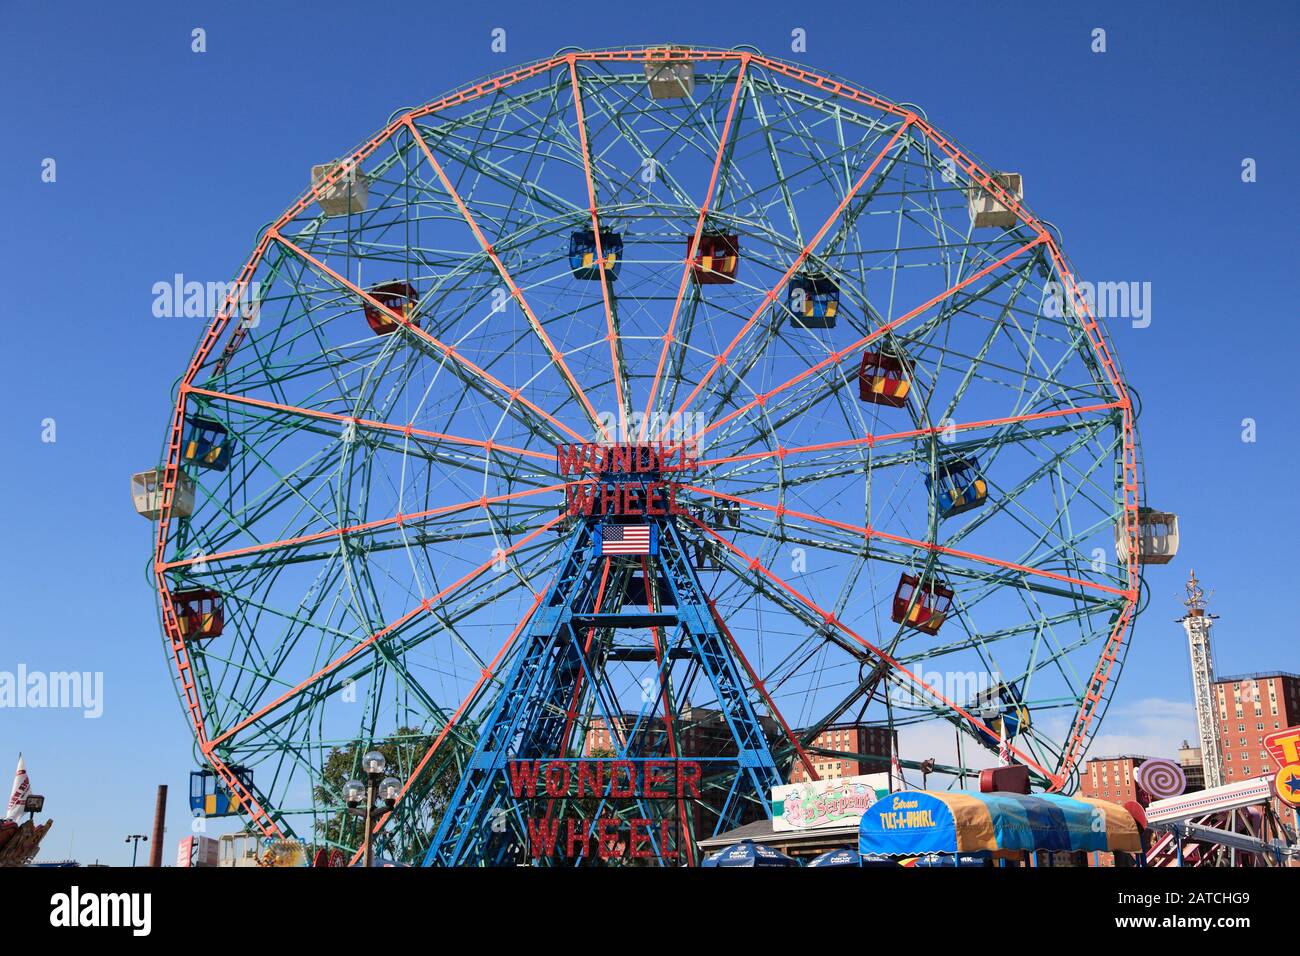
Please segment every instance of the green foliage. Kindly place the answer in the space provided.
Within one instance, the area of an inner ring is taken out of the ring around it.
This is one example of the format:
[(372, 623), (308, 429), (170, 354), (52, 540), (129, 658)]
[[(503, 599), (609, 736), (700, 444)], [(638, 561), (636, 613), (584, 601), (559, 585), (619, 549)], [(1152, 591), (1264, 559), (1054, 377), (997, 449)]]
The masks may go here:
[[(373, 749), (382, 753), (387, 761), (387, 773), (405, 782), (433, 744), (436, 737), (412, 727), (400, 727), (391, 737), (375, 742), (357, 742), (333, 749), (325, 760), (320, 783), (312, 789), (316, 807), (328, 808), (314, 825), (318, 843), (354, 851), (361, 846), (363, 822), (362, 817), (347, 812), (341, 801), (342, 787), (350, 779), (364, 779), (360, 766), (362, 756)], [(385, 854), (409, 860), (421, 852), (440, 820), (459, 778), (458, 744), (449, 736), (410, 787), (386, 829), (380, 844)]]

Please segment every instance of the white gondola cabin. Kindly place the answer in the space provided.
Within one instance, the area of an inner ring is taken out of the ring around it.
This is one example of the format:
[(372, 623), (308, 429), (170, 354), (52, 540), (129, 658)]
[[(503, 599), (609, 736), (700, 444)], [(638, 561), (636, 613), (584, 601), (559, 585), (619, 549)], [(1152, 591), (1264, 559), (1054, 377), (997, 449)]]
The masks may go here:
[[(975, 228), (994, 227), (1006, 229), (1015, 225), (1018, 219), (1016, 214), (1010, 207), (999, 200), (992, 191), (986, 189), (978, 183), (972, 183), (968, 191), (968, 210), (972, 224)], [(998, 187), (1018, 204), (1023, 200), (1023, 184), (1021, 174), (1012, 172), (1000, 172), (991, 174)]]
[[(1179, 544), (1179, 525), (1177, 515), (1148, 508), (1140, 508), (1138, 517), (1139, 525), (1139, 563), (1160, 565), (1170, 563), (1177, 554)], [(1118, 563), (1126, 564), (1129, 557), (1129, 542), (1124, 522), (1120, 521), (1116, 527), (1116, 550)]]
[(368, 182), (364, 172), (354, 165), (348, 165), (343, 173), (332, 184), (325, 181), (345, 164), (338, 162), (313, 166), (311, 171), (312, 189), (324, 214), (331, 217), (365, 212), (368, 201)]
[(660, 100), (691, 97), (694, 89), (695, 66), (692, 61), (683, 59), (663, 60), (647, 60), (644, 65), (645, 74), (650, 93), (653, 99)]
[[(132, 475), (132, 498), (135, 509), (140, 515), (152, 520), (157, 520), (161, 517), (163, 501), (163, 481), (164, 471), (161, 467)], [(192, 515), (195, 501), (195, 483), (182, 470), (178, 475), (172, 502), (171, 516), (177, 518), (187, 518)]]

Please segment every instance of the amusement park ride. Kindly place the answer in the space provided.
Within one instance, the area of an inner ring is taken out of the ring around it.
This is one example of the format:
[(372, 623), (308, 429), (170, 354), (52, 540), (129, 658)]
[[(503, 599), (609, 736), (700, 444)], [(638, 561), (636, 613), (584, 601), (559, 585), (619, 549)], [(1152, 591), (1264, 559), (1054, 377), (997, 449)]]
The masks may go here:
[[(153, 569), (168, 651), (201, 764), (191, 798), (197, 813), (245, 815), (254, 830), (357, 853), (361, 841), (326, 762), (386, 745), (403, 790), (373, 831), (388, 859), (435, 865), (594, 861), (610, 849), (663, 864), (697, 863), (696, 841), (768, 813), (768, 793), (799, 761), (814, 780), (818, 733), (841, 718), (889, 729), (936, 721), (995, 753), (1001, 733), (1040, 789), (1067, 791), (1108, 703), (1142, 594), (1142, 564), (1167, 562), (1177, 549), (1177, 518), (1144, 508), (1135, 396), (1076, 282), (1055, 229), (1028, 212), (1020, 174), (991, 171), (913, 107), (750, 49), (655, 48), (567, 50), (403, 111), (341, 159), (312, 167), (311, 188), (259, 234), (252, 254), (181, 378), (160, 467), (134, 476), (135, 508), (157, 523)], [(920, 667), (985, 677), (960, 694), (920, 680)]]

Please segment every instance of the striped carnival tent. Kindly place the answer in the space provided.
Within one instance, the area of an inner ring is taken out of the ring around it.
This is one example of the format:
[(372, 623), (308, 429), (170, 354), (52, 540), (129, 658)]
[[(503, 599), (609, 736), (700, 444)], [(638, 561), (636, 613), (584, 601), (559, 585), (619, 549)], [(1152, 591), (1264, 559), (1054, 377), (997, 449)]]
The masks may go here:
[(894, 793), (876, 802), (862, 817), (859, 828), (859, 852), (864, 856), (913, 856), (931, 853), (995, 853), (999, 856), (1038, 851), (1099, 851), (1143, 852), (1138, 824), (1124, 807), (1103, 800), (1047, 794), (983, 793), (906, 791)]

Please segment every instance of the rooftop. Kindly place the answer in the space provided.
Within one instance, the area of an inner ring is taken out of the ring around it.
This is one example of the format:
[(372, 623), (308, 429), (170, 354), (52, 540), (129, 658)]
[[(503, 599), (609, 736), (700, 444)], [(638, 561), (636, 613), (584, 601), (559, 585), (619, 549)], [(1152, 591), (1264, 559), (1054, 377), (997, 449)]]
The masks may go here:
[(1090, 763), (1100, 761), (1127, 760), (1143, 761), (1151, 759), (1148, 755), (1128, 754), (1122, 754), (1118, 755), (1109, 755), (1090, 757), (1085, 763)]
[(1300, 674), (1282, 671), (1246, 673), (1216, 677), (1214, 684), (1236, 683), (1247, 680), (1257, 680), (1277, 678), (1283, 678), (1300, 681)]

